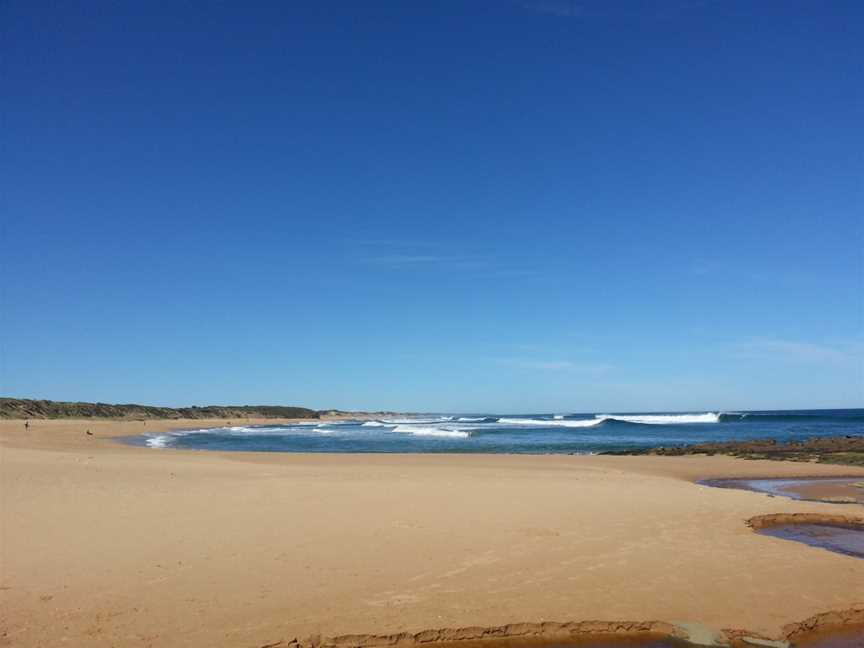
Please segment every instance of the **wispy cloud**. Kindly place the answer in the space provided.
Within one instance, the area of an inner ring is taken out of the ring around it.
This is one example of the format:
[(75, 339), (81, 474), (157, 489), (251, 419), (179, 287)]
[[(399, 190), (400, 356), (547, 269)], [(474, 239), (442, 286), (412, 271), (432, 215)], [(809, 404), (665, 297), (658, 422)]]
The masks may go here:
[(716, 274), (725, 270), (727, 266), (719, 261), (710, 259), (698, 259), (691, 265), (691, 270), (694, 275), (701, 276), (707, 276)]
[(578, 372), (582, 372), (599, 373), (608, 371), (612, 369), (611, 365), (605, 364), (593, 364), (579, 363), (567, 360), (528, 359), (517, 358), (501, 358), (496, 361), (501, 364), (524, 369), (547, 371)]
[(446, 250), (438, 246), (427, 245), (423, 246), (397, 242), (387, 246), (379, 244), (382, 249), (356, 256), (348, 262), (389, 270), (407, 270), (464, 271), (471, 272), (473, 277), (505, 280), (532, 277), (541, 274), (539, 269), (524, 266), (517, 260), (509, 260), (488, 252), (472, 250)]
[(450, 260), (446, 257), (431, 255), (390, 254), (371, 257), (364, 259), (369, 263), (385, 265), (406, 265), (429, 264), (435, 264), (444, 263)]
[(362, 260), (368, 264), (376, 266), (394, 269), (411, 268), (411, 267), (420, 268), (459, 269), (478, 268), (485, 268), (490, 266), (490, 262), (486, 259), (480, 257), (464, 256), (452, 256), (429, 254), (393, 253), (366, 257)]
[(544, 275), (544, 266), (531, 255), (526, 256), (523, 249), (517, 246), (511, 249), (505, 249), (485, 242), (475, 243), (454, 240), (445, 242), (420, 238), (402, 237), (396, 232), (392, 238), (365, 236), (346, 237), (336, 243), (342, 248), (341, 262), (352, 269), (364, 269), (379, 272), (405, 272), (423, 273), (428, 276), (461, 274), (465, 278), (494, 282), (517, 282), (528, 281)]
[(864, 346), (859, 342), (849, 342), (838, 344), (830, 344), (774, 338), (757, 338), (734, 344), (734, 352), (739, 357), (748, 359), (767, 360), (779, 360), (797, 363), (831, 365), (853, 364), (864, 360)]
[(409, 250), (436, 248), (441, 245), (434, 241), (427, 241), (419, 239), (411, 239), (407, 238), (403, 239), (395, 238), (390, 239), (382, 238), (359, 237), (355, 238), (347, 238), (342, 241), (347, 246), (352, 247), (383, 248)]

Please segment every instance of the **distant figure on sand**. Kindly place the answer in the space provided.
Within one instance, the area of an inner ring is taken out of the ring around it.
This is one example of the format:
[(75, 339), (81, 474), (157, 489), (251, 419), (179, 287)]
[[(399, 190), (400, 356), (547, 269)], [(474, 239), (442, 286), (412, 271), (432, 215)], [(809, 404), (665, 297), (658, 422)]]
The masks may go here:
[(29, 420), (25, 420), (24, 426), (25, 424), (25, 429), (29, 430), (30, 424), (29, 425)]

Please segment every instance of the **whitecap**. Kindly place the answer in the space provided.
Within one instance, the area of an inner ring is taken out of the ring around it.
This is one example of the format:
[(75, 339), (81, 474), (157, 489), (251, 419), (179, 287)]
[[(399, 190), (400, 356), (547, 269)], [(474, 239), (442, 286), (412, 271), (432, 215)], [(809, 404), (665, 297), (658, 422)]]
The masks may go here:
[(454, 417), (437, 417), (435, 418), (405, 418), (381, 419), (382, 423), (395, 425), (406, 424), (426, 424), (448, 422)]
[(461, 430), (455, 430), (445, 429), (429, 426), (422, 426), (406, 424), (402, 424), (395, 427), (392, 431), (394, 432), (411, 434), (417, 436), (428, 436), (458, 438), (466, 438), (470, 436), (469, 432)]
[(251, 427), (245, 426), (234, 426), (232, 427), (226, 428), (231, 432), (252, 433), (257, 431), (256, 429)]
[(499, 423), (511, 425), (532, 426), (559, 427), (577, 428), (586, 427), (592, 427), (602, 423), (603, 419), (597, 418), (593, 419), (571, 420), (566, 420), (558, 419), (556, 420), (544, 419), (499, 418)]
[(145, 441), (146, 445), (152, 448), (164, 448), (168, 446), (173, 439), (172, 435), (169, 435), (161, 435), (150, 437)]
[(707, 423), (718, 423), (720, 419), (720, 414), (708, 412), (700, 414), (688, 414), (624, 415), (612, 415), (608, 414), (596, 415), (596, 419), (601, 420), (614, 420), (633, 423), (661, 425), (680, 424)]

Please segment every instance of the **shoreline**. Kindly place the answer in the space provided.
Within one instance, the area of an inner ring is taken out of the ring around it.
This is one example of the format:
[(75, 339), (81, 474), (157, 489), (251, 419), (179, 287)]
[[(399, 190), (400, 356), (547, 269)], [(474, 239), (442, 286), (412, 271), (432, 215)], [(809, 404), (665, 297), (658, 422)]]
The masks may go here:
[[(476, 458), (535, 458), (591, 460), (605, 467), (626, 466), (630, 470), (646, 475), (667, 476), (701, 486), (718, 488), (707, 482), (724, 480), (795, 479), (864, 479), (864, 467), (853, 465), (762, 459), (757, 460), (725, 455), (684, 454), (680, 455), (600, 453), (569, 454), (559, 453), (510, 453), (456, 452), (421, 453), (376, 452), (362, 453), (340, 452), (287, 452), (232, 450), (211, 450), (172, 447), (156, 448), (126, 441), (149, 434), (191, 429), (217, 428), (242, 422), (238, 420), (210, 419), (171, 419), (140, 421), (101, 419), (30, 419), (30, 430), (23, 429), (24, 420), (0, 419), (0, 447), (65, 451), (98, 449), (184, 456), (215, 456), (234, 461), (246, 461), (256, 464), (319, 460), (326, 464), (329, 458), (365, 459), (372, 463), (378, 458), (386, 457), (423, 463), (427, 457), (434, 464), (436, 458), (448, 458), (457, 463)], [(259, 425), (308, 423), (311, 419), (295, 418), (251, 418), (242, 420), (243, 425)], [(353, 412), (351, 415), (322, 417), (319, 421), (363, 420)], [(724, 466), (719, 470), (711, 467), (712, 461), (699, 462), (695, 460), (727, 459), (716, 464)], [(369, 420), (376, 418), (370, 413)]]
[[(864, 606), (864, 561), (757, 535), (745, 522), (761, 515), (838, 514), (837, 504), (769, 498), (761, 494), (698, 485), (698, 479), (835, 476), (864, 478), (864, 470), (848, 466), (693, 456), (264, 453), (154, 449), (117, 442), (118, 437), (176, 429), (186, 422), (174, 420), (141, 422), (32, 420), (28, 432), (20, 421), (0, 421), (3, 503), (3, 564), (0, 600), (9, 612), (2, 629), (10, 646), (56, 642), (56, 629), (68, 640), (95, 645), (190, 645), (258, 646), (299, 637), (420, 633), (429, 628), (502, 627), (521, 619), (593, 619), (614, 624), (620, 619), (686, 620), (717, 631), (739, 629), (764, 638), (781, 639), (785, 627), (815, 616)], [(190, 422), (197, 428), (227, 424), (221, 420)], [(864, 512), (843, 505), (842, 512), (864, 518)]]

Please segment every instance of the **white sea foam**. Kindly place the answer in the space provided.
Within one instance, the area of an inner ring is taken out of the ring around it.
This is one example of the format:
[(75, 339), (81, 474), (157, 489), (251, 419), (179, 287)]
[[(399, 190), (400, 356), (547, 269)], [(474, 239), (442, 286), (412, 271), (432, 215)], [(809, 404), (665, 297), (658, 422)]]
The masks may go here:
[(381, 423), (397, 425), (406, 424), (419, 424), (440, 423), (450, 421), (454, 417), (437, 417), (435, 418), (405, 418), (381, 419)]
[(599, 421), (595, 419), (582, 419), (580, 420), (558, 420), (554, 421), (554, 425), (565, 427), (579, 428), (584, 427), (592, 427), (601, 423), (602, 423), (602, 420)]
[(246, 426), (232, 426), (234, 427), (227, 428), (230, 432), (251, 433), (259, 431), (253, 428)]
[(182, 436), (189, 434), (204, 433), (223, 434), (231, 436), (245, 436), (249, 435), (262, 436), (278, 436), (290, 433), (304, 433), (318, 431), (318, 425), (300, 427), (300, 423), (282, 426), (255, 427), (247, 426), (237, 426), (225, 428), (219, 428), (205, 429), (194, 431), (186, 431), (175, 434)]
[(377, 421), (367, 421), (363, 423), (362, 422), (361, 427), (393, 427), (398, 425), (394, 423), (388, 424)]
[(146, 440), (146, 445), (152, 448), (163, 448), (167, 447), (170, 443), (173, 437), (167, 434), (165, 435), (160, 435), (151, 437)]
[(458, 438), (466, 438), (470, 436), (469, 432), (461, 430), (455, 430), (445, 429), (429, 426), (403, 424), (395, 427), (392, 431), (395, 432), (411, 434), (417, 436), (428, 436)]
[(718, 423), (720, 419), (720, 413), (709, 413), (697, 414), (639, 415), (613, 415), (609, 414), (595, 415), (598, 420), (614, 420), (635, 423), (660, 425), (681, 424), (704, 423)]
[(564, 415), (555, 415), (554, 414), (553, 419), (558, 420), (562, 420), (564, 419)]
[(604, 420), (599, 418), (591, 419), (574, 420), (552, 419), (531, 419), (509, 418), (501, 418), (497, 421), (503, 424), (529, 426), (562, 427), (574, 428), (591, 427), (601, 424)]
[(265, 436), (272, 437), (296, 435), (296, 434), (305, 435), (312, 433), (325, 434), (331, 434), (336, 431), (324, 423), (309, 423), (303, 422), (282, 426), (267, 426), (263, 427), (245, 426), (230, 426), (211, 428), (177, 430), (163, 434), (151, 436), (144, 441), (147, 446), (153, 448), (164, 448), (173, 445), (174, 441), (179, 438), (199, 434), (210, 434), (239, 437), (248, 436)]
[(460, 422), (473, 422), (484, 421), (486, 417), (461, 417), (457, 419)]

